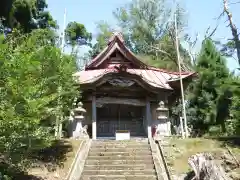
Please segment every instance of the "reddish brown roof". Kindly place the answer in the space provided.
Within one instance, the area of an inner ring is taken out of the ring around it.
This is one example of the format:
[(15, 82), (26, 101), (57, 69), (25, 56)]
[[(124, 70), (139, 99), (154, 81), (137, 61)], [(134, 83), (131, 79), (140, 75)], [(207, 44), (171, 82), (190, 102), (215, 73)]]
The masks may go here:
[[(138, 65), (136, 69), (130, 68), (126, 69), (126, 73), (139, 76), (142, 80), (154, 88), (158, 88), (172, 90), (172, 88), (169, 84), (171, 80), (171, 82), (179, 80), (179, 72), (170, 72), (166, 70), (162, 69), (155, 68), (147, 65), (139, 60), (124, 44), (122, 36), (118, 33), (114, 33), (110, 39), (107, 47), (97, 56), (92, 60), (90, 64), (86, 66), (84, 71), (77, 72), (73, 75), (76, 79), (79, 84), (91, 84), (97, 81), (103, 77), (108, 74), (116, 74), (120, 72), (115, 68), (121, 64), (111, 64), (104, 69), (100, 69), (98, 68), (111, 54), (117, 50), (127, 59), (133, 63)], [(185, 79), (191, 76), (196, 73), (190, 72), (182, 72), (182, 78)]]
[[(180, 77), (179, 76), (176, 72), (171, 72), (171, 73), (158, 70), (152, 70), (132, 69), (127, 69), (127, 73), (140, 76), (142, 80), (143, 80), (151, 86), (155, 88), (167, 89), (171, 90), (172, 89), (167, 81), (171, 80), (176, 80)], [(99, 69), (97, 70), (81, 71), (74, 74), (74, 76), (79, 84), (91, 84), (97, 81), (103, 77), (104, 76), (110, 73), (115, 74), (120, 73), (115, 69)], [(186, 73), (182, 74), (182, 76), (183, 80), (184, 79), (194, 74), (192, 73)]]
[(91, 61), (85, 68), (85, 70), (95, 69), (108, 58), (111, 54), (117, 50), (130, 61), (131, 61), (135, 64), (139, 65), (139, 68), (143, 68), (144, 69), (149, 66), (147, 65), (138, 59), (124, 44), (123, 38), (118, 33), (114, 33), (112, 37), (109, 39), (108, 46)]

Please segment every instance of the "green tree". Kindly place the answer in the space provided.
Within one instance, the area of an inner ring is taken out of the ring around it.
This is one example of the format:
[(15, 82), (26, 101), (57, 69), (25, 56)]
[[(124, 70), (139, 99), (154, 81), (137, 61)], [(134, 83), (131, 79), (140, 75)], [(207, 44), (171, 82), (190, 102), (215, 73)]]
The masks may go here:
[(228, 92), (229, 86), (224, 84), (229, 81), (229, 71), (226, 65), (225, 59), (221, 55), (219, 51), (216, 48), (211, 39), (207, 39), (203, 41), (201, 52), (197, 60), (196, 70), (198, 74), (198, 78), (192, 83), (191, 92), (189, 99), (189, 118), (194, 128), (199, 130), (203, 133), (207, 133), (211, 125), (221, 125), (223, 133), (226, 131), (225, 122), (228, 117), (228, 111), (230, 103), (228, 100), (231, 96), (231, 93)]
[(70, 22), (67, 26), (66, 30), (65, 31), (65, 39), (68, 45), (69, 43), (72, 47), (74, 50), (74, 47), (79, 46), (85, 45), (90, 46), (91, 46), (92, 34), (87, 31), (84, 25), (77, 22)]
[[(53, 138), (53, 132), (56, 116), (60, 115), (66, 118), (69, 114), (69, 110), (72, 106), (72, 101), (77, 94), (77, 90), (74, 85), (74, 81), (71, 74), (76, 70), (75, 60), (72, 56), (62, 55), (60, 49), (53, 45), (51, 41), (47, 40), (48, 36), (47, 30), (36, 30), (27, 35), (19, 35), (16, 31), (9, 35), (7, 39), (0, 44), (0, 61), (1, 65), (0, 70), (1, 74), (0, 81), (0, 129), (0, 151), (6, 162), (10, 164), (21, 165), (32, 151), (41, 149), (50, 145)], [(60, 85), (63, 88), (60, 95), (57, 90)], [(58, 99), (60, 99), (61, 109), (59, 109)]]
[(240, 84), (240, 80), (239, 76), (234, 76), (232, 77), (231, 86), (231, 90), (232, 94), (231, 99), (231, 105), (229, 110), (230, 112), (230, 118), (228, 121), (227, 128), (227, 132), (231, 135), (235, 135), (239, 136), (240, 134), (240, 88), (239, 90)]
[(96, 42), (93, 46), (91, 50), (89, 51), (89, 55), (90, 57), (94, 57), (100, 53), (107, 45), (108, 40), (111, 36), (113, 32), (113, 29), (111, 29), (111, 26), (107, 23), (103, 21), (102, 21), (98, 23), (97, 24), (97, 31), (98, 29), (97, 35)]
[[(170, 6), (168, 1), (163, 0), (143, 1), (139, 0), (135, 0), (128, 3), (124, 6), (117, 9), (114, 13), (115, 16), (118, 21), (118, 26), (122, 29), (126, 44), (133, 52), (144, 58), (141, 59), (148, 59), (145, 62), (156, 67), (174, 70), (178, 70), (177, 61), (177, 57), (175, 45), (175, 31), (174, 26), (173, 19), (170, 19), (172, 14), (172, 7)], [(185, 18), (183, 14), (183, 9), (179, 4), (176, 9), (178, 29), (181, 34), (184, 35), (183, 29), (186, 25)], [(191, 65), (190, 60), (187, 53), (180, 44), (180, 52), (184, 71), (188, 69), (187, 67)]]
[[(113, 13), (123, 34), (126, 46), (132, 51), (139, 56), (141, 60), (148, 64), (156, 67), (163, 68), (171, 70), (178, 70), (177, 61), (177, 57), (175, 45), (175, 39), (173, 23), (170, 21), (170, 8), (165, 0), (142, 1), (138, 0), (134, 0), (119, 8)], [(97, 38), (97, 42), (89, 53), (93, 56), (97, 55), (107, 44), (107, 40), (111, 35), (114, 30), (110, 25), (102, 21), (98, 26), (99, 32)], [(191, 65), (190, 59), (185, 49), (181, 45), (180, 48), (182, 64), (188, 64), (183, 67), (184, 71), (188, 69), (187, 67)], [(176, 12), (178, 15), (178, 21), (179, 30), (183, 33), (183, 28), (186, 24), (183, 16), (182, 9), (179, 5)]]
[(2, 22), (4, 26), (4, 27), (13, 29), (14, 28), (22, 29), (24, 33), (25, 32), (30, 32), (34, 29), (41, 28), (57, 28), (57, 24), (55, 20), (54, 20), (49, 12), (45, 10), (47, 8), (47, 4), (45, 0), (4, 0), (1, 2), (0, 9), (0, 17), (3, 18)]

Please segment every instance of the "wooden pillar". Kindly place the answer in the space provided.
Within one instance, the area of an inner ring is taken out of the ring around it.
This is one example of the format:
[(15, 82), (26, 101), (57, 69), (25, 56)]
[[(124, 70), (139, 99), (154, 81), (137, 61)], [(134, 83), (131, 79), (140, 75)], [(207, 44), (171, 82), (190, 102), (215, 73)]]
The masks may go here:
[(92, 139), (94, 139), (94, 141), (97, 137), (97, 129), (96, 124), (97, 118), (97, 114), (96, 110), (97, 112), (96, 105), (96, 97), (94, 94), (92, 97)]
[(152, 126), (151, 111), (149, 98), (146, 98), (146, 113), (147, 127), (148, 138), (151, 138), (152, 136)]

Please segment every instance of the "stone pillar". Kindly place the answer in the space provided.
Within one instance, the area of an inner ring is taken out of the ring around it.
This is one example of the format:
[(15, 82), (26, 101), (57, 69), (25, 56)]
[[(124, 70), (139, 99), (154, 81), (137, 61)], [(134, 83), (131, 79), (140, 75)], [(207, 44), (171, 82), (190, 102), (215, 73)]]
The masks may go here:
[(148, 138), (152, 138), (152, 126), (151, 111), (149, 98), (146, 98), (146, 113), (147, 127)]
[(97, 117), (96, 110), (97, 112), (96, 105), (96, 97), (94, 94), (92, 97), (92, 139), (94, 139), (94, 141), (97, 137), (97, 131), (96, 133), (97, 129), (96, 126)]

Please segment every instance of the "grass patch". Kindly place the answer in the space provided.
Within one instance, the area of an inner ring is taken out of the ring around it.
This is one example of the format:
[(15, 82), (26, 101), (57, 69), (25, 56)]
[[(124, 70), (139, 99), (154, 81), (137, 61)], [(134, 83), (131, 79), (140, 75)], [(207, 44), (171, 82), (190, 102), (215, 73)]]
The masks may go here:
[[(216, 159), (217, 160), (222, 160), (224, 154), (229, 154), (226, 148), (225, 147), (225, 142), (217, 140), (200, 138), (179, 139), (177, 138), (170, 138), (168, 139), (167, 140), (168, 144), (163, 146), (164, 155), (166, 158), (166, 160), (171, 172), (171, 174), (179, 175), (191, 171), (191, 169), (189, 165), (188, 164), (188, 158), (192, 155), (203, 152), (208, 152), (212, 154)], [(235, 145), (233, 146), (229, 146), (232, 152), (239, 161), (240, 161), (240, 150), (239, 146)]]

